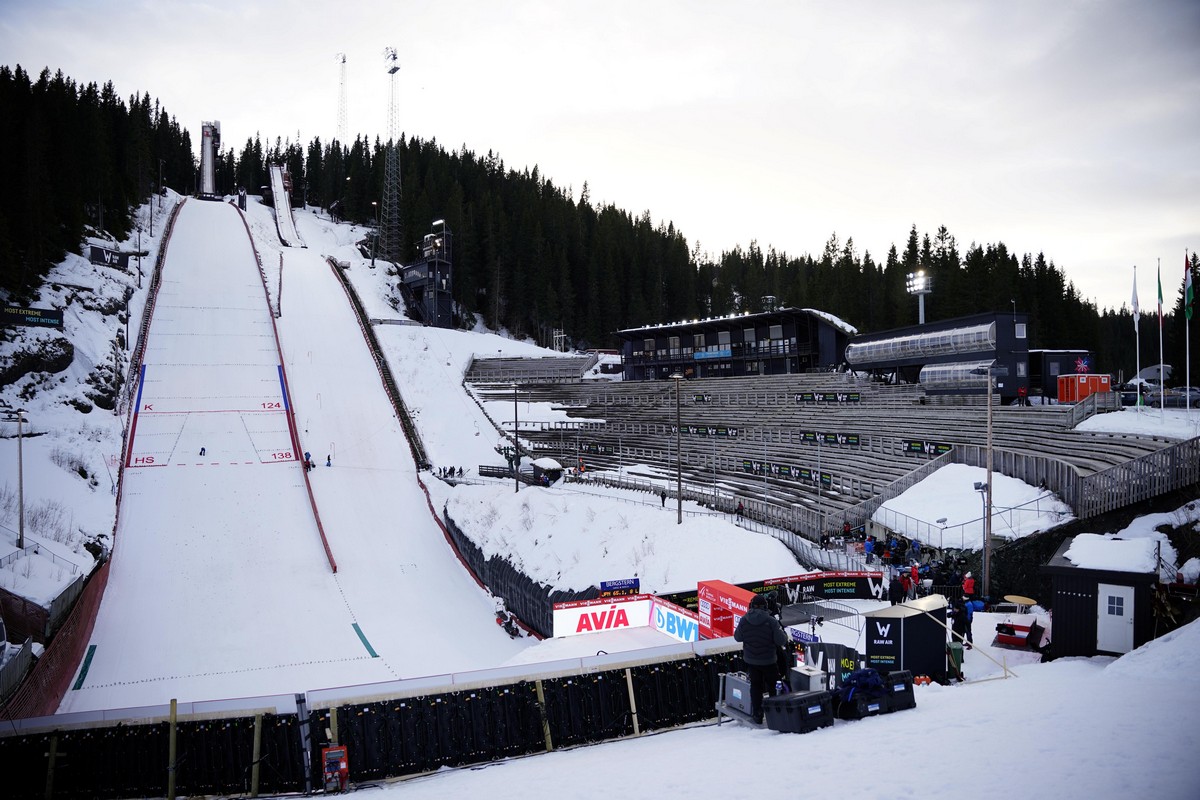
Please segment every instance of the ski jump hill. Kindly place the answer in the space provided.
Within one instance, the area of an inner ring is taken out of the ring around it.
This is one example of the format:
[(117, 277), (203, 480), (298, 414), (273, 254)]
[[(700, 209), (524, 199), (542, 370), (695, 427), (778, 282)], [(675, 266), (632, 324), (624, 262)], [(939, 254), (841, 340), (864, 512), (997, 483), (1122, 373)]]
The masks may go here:
[[(459, 563), (433, 516), (404, 436), (384, 393), (340, 392), (338, 386), (363, 385), (365, 372), (378, 384), (376, 367), (365, 345), (355, 353), (331, 346), (327, 332), (343, 327), (361, 333), (346, 296), (325, 260), (307, 250), (287, 250), (284, 266), (288, 279), (288, 313), (274, 320), (248, 227), (232, 204), (189, 201), (180, 210), (166, 255), (137, 388), (108, 583), (85, 656), (59, 708), (59, 713), (148, 706), (180, 699), (236, 698), (387, 681), (476, 667), (483, 651), (502, 663), (522, 648), (495, 625), (492, 600)], [(301, 454), (308, 450), (317, 466), (306, 471)]]
[(290, 194), (285, 183), (282, 165), (272, 164), (269, 168), (271, 188), (277, 228), (281, 242), (287, 247), (306, 247), (297, 230), (290, 202)]

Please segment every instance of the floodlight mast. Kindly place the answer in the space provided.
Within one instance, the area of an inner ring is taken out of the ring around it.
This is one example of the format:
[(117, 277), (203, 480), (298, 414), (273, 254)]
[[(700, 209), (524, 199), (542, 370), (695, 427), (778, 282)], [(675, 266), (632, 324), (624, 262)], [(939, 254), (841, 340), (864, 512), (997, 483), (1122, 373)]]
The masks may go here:
[(398, 110), (396, 80), (396, 75), (400, 68), (397, 59), (397, 50), (393, 47), (388, 47), (383, 50), (389, 76), (389, 98), (387, 135), (379, 249), (382, 258), (398, 266), (402, 264), (401, 228), (399, 203), (401, 192), (401, 173), (400, 168)]
[(927, 275), (924, 270), (919, 270), (914, 273), (910, 273), (906, 275), (906, 288), (909, 294), (918, 296), (919, 304), (919, 325), (925, 325), (925, 307), (924, 300), (925, 296), (931, 292), (932, 277)]

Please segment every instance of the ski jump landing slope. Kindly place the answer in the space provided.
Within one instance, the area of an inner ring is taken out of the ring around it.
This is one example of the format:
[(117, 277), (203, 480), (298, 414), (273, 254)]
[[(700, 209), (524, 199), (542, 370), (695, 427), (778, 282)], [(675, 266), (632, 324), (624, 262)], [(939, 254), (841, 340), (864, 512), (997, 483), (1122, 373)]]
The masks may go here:
[(284, 268), (288, 286), (280, 332), (289, 383), (295, 370), (298, 432), (320, 464), (310, 475), (339, 571), (333, 574), (322, 545), (289, 424), (284, 367), (250, 239), (237, 210), (228, 204), (189, 201), (181, 210), (168, 248), (137, 393), (108, 585), (84, 661), (58, 710), (62, 713), (290, 693), (328, 687), (373, 683), (501, 664), (529, 640), (510, 641), (493, 622), (490, 600), (462, 570), (429, 512), (404, 438), (389, 406), (343, 291), (317, 254), (291, 249)]
[(304, 243), (297, 231), (290, 203), (290, 199), (284, 183), (283, 170), (280, 165), (270, 165), (269, 169), (272, 193), (277, 227), (281, 241), (287, 247), (305, 247)]

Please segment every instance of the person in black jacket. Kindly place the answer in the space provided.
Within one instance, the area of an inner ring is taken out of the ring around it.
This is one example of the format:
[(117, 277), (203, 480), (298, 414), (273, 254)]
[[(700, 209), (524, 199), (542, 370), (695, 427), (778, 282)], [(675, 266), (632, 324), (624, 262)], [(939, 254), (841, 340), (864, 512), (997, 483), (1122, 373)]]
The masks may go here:
[(734, 632), (734, 639), (743, 644), (743, 657), (750, 681), (752, 715), (757, 723), (763, 722), (763, 694), (766, 689), (774, 697), (777, 674), (777, 648), (784, 646), (788, 639), (778, 620), (768, 613), (766, 599), (761, 595), (756, 595), (750, 602), (748, 612), (738, 623)]

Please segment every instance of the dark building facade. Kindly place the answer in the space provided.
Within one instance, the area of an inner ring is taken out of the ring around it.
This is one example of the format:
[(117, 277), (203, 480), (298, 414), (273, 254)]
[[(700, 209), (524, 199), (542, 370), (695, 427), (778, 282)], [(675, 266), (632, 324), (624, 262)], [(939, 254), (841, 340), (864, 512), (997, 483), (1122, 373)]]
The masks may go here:
[(852, 370), (888, 374), (906, 383), (920, 383), (928, 395), (949, 394), (984, 394), (987, 390), (987, 369), (994, 364), (995, 390), (1003, 403), (1015, 399), (1022, 388), (1029, 390), (1028, 314), (1007, 312), (980, 314), (857, 336), (847, 344), (845, 359)]
[(659, 380), (668, 378), (677, 371), (687, 378), (700, 378), (803, 373), (833, 368), (841, 364), (846, 343), (857, 330), (835, 317), (812, 309), (783, 308), (775, 311), (687, 321), (622, 330), (615, 333), (620, 341), (626, 380)]
[(1041, 395), (1047, 398), (1058, 399), (1058, 377), (1065, 375), (1085, 374), (1092, 372), (1092, 358), (1087, 350), (1060, 350), (1036, 349), (1029, 351), (1030, 382), (1029, 391), (1030, 395)]

